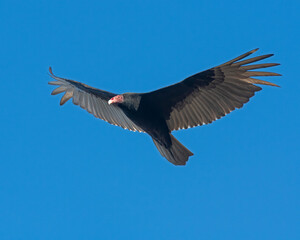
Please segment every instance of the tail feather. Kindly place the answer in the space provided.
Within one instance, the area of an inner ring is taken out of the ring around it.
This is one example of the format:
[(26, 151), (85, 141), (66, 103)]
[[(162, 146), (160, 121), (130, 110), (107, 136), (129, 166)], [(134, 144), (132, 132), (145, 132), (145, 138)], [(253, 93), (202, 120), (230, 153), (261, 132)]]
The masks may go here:
[(193, 155), (194, 154), (190, 151), (183, 145), (172, 135), (171, 136), (172, 145), (168, 148), (167, 148), (159, 143), (154, 139), (152, 139), (155, 145), (163, 157), (165, 157), (167, 160), (175, 165), (185, 165), (188, 160), (189, 157)]

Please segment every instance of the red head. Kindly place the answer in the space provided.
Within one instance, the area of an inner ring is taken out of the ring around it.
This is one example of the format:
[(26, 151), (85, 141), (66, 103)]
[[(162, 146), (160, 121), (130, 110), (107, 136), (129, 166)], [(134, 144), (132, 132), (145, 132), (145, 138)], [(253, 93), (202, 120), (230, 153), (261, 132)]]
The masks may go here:
[(124, 99), (123, 95), (117, 95), (115, 96), (108, 101), (108, 103), (109, 105), (113, 103), (121, 103), (125, 100)]

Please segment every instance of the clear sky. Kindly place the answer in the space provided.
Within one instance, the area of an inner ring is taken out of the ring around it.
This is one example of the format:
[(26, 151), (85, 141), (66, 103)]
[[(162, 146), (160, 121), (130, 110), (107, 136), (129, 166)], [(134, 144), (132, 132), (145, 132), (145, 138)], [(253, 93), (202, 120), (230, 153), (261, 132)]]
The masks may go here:
[[(1, 46), (0, 51), (1, 87), (0, 168), (0, 240), (23, 239), (174, 239), (247, 239), (300, 240), (299, 174), (300, 166), (300, 109), (299, 48), (300, 1), (174, 1), (81, 1), (71, 0), (35, 1), (1, 0), (0, 5)], [(207, 126), (174, 132), (175, 136), (195, 154), (185, 167), (176, 167), (160, 156), (149, 136), (124, 130), (96, 118), (69, 102), (62, 107), (58, 106), (60, 97), (50, 95), (53, 87), (49, 85), (48, 67), (52, 66), (54, 73), (60, 76), (83, 82), (94, 87), (114, 92), (146, 92), (178, 82), (190, 75), (222, 63), (256, 47), (260, 48), (257, 54), (275, 53), (269, 61), (283, 64), (272, 69), (284, 76), (264, 78), (282, 86), (278, 88), (265, 86), (246, 106)]]

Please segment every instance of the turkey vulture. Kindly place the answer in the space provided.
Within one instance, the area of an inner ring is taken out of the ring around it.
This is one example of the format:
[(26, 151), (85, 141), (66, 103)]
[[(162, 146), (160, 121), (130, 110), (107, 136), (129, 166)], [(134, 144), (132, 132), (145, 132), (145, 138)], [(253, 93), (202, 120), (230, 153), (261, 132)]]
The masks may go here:
[(280, 65), (276, 63), (266, 63), (247, 65), (273, 56), (273, 54), (269, 54), (246, 59), (245, 58), (259, 49), (255, 49), (218, 66), (214, 67), (191, 76), (178, 83), (151, 92), (143, 93), (129, 93), (117, 94), (94, 88), (79, 82), (58, 77), (53, 74), (51, 67), (49, 68), (50, 76), (57, 81), (50, 81), (49, 84), (59, 86), (50, 94), (55, 95), (64, 92), (59, 105), (65, 104), (70, 98), (73, 98), (73, 103), (85, 109), (96, 117), (113, 124), (132, 131), (144, 132), (150, 135), (155, 145), (163, 157), (175, 165), (185, 165), (189, 157), (194, 154), (180, 143), (171, 133), (174, 130), (185, 129), (210, 123), (224, 116), (237, 108), (241, 108), (256, 92), (262, 89), (254, 84), (258, 84), (274, 86), (278, 85), (265, 81), (252, 78), (254, 76), (280, 76), (280, 74), (270, 72), (256, 71), (248, 71), (256, 69), (265, 68)]

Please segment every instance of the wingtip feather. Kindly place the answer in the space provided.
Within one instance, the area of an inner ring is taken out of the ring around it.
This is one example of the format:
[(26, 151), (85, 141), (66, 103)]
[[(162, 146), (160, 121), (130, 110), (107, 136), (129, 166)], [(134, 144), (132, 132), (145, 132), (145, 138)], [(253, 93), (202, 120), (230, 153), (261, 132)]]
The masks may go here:
[(280, 86), (271, 82), (261, 80), (253, 78), (249, 78), (248, 77), (247, 82), (254, 84), (267, 85), (276, 87), (280, 87)]
[(51, 93), (51, 95), (56, 95), (63, 92), (67, 90), (67, 87), (65, 86), (59, 86), (58, 88), (54, 89)]
[(69, 99), (73, 97), (73, 92), (71, 92), (67, 91), (63, 96), (61, 99), (60, 104), (61, 105), (65, 104)]
[(251, 54), (259, 50), (259, 48), (257, 48), (252, 50), (248, 53), (252, 53)]
[(50, 85), (61, 85), (61, 83), (57, 81), (51, 81), (47, 83)]
[(54, 75), (52, 71), (52, 67), (50, 65), (49, 68), (49, 73), (52, 75)]

